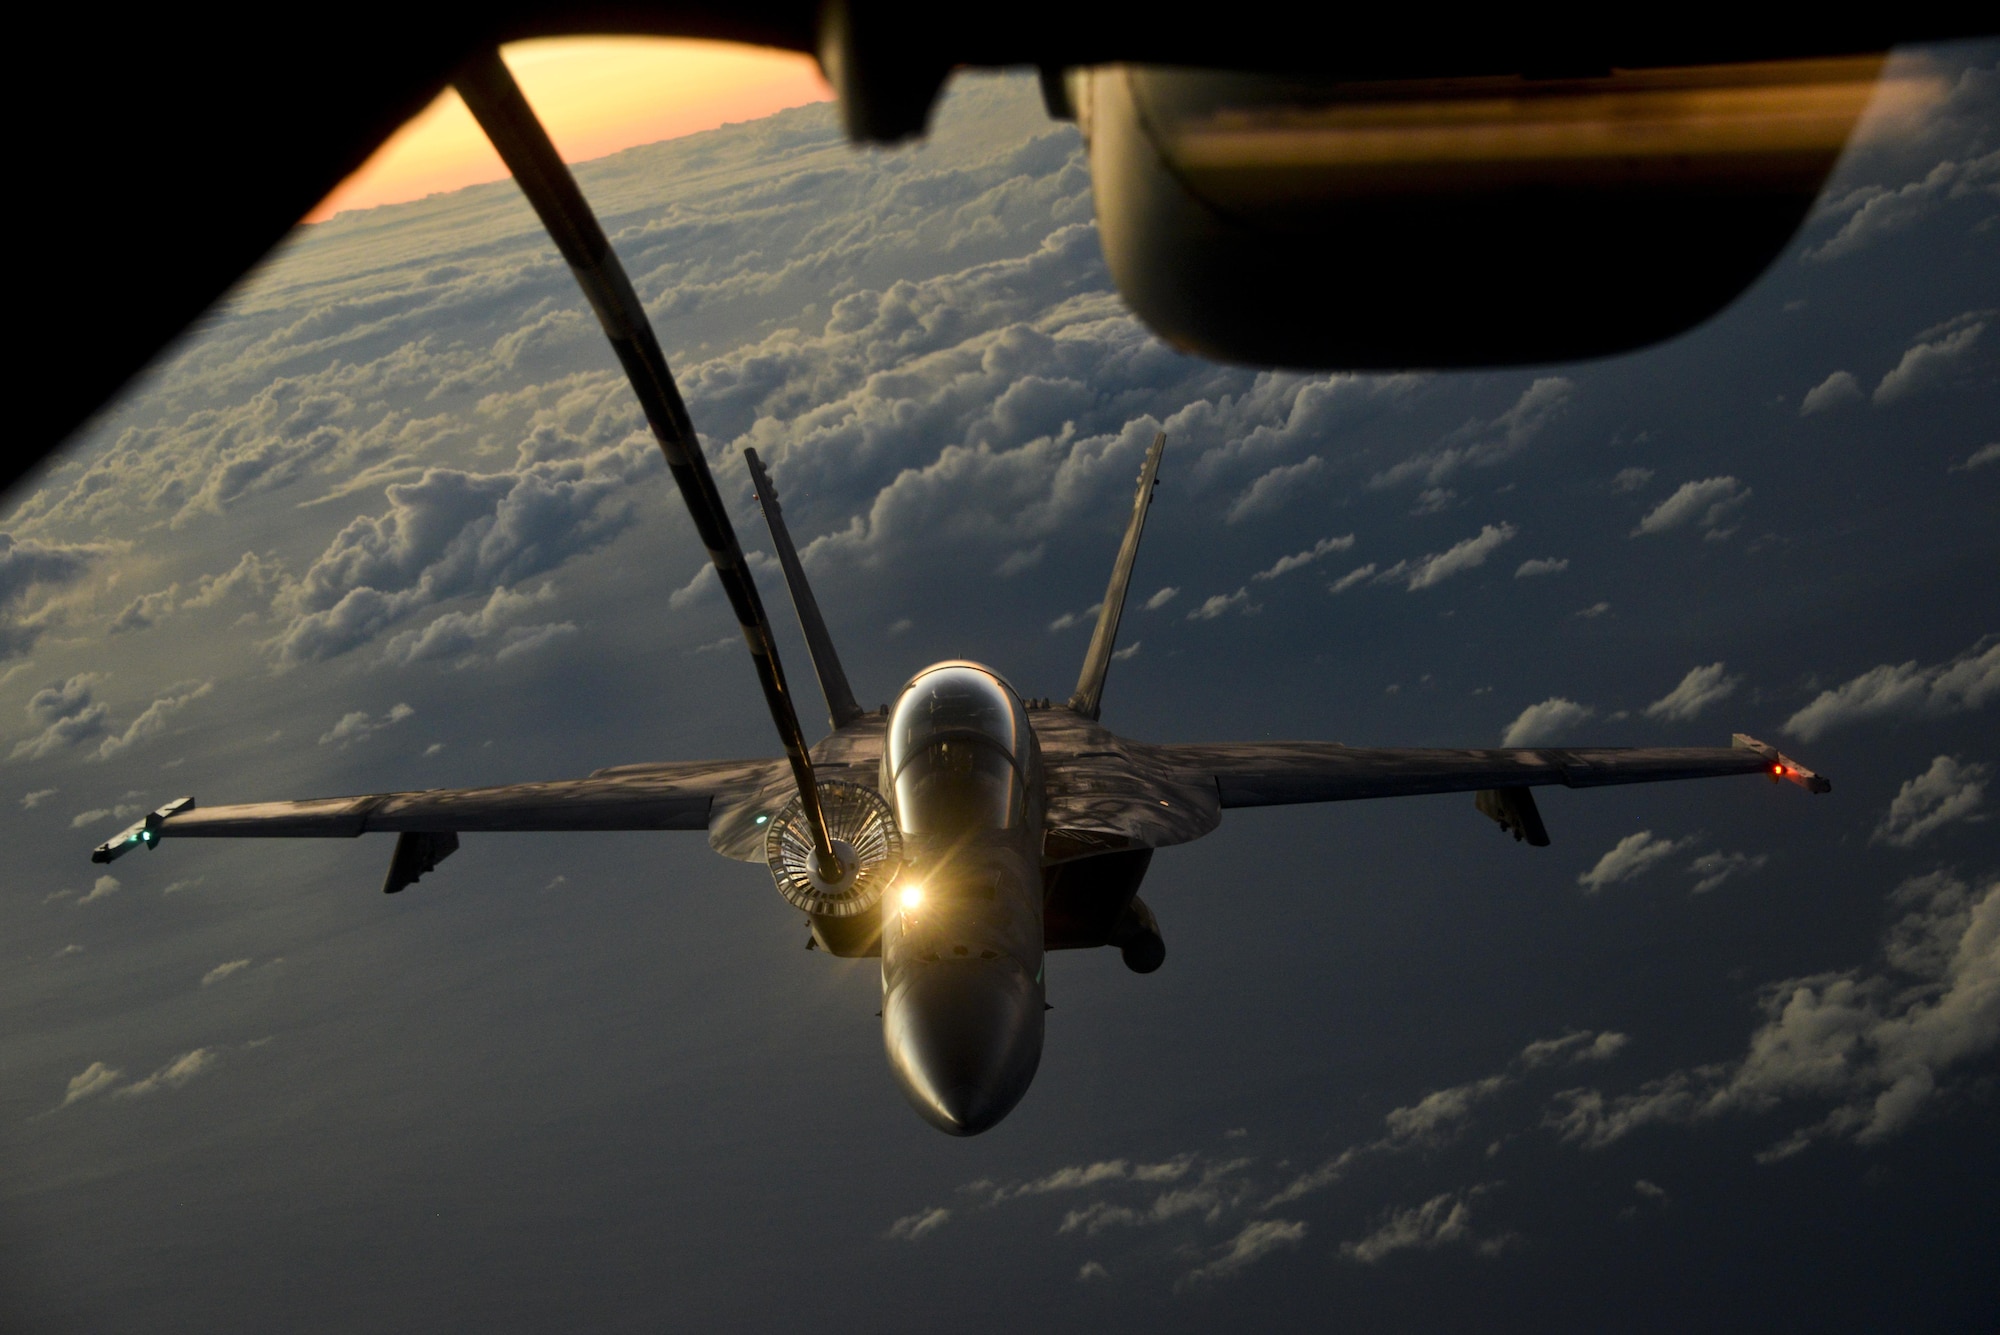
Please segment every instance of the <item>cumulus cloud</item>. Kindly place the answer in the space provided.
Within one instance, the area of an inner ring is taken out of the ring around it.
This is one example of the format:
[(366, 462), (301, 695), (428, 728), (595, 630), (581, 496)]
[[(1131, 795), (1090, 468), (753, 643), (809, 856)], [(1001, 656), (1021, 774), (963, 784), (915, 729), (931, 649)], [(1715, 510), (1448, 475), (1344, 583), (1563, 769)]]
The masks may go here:
[(95, 881), (90, 891), (77, 900), (78, 907), (107, 897), (121, 890), (121, 883), (115, 878), (109, 875), (100, 875)]
[(21, 798), (20, 804), (23, 809), (32, 810), (49, 798), (59, 794), (59, 788), (50, 787), (29, 792)]
[(1692, 888), (1692, 894), (1702, 894), (1711, 891), (1740, 872), (1751, 872), (1762, 868), (1769, 860), (1768, 855), (1751, 855), (1739, 852), (1723, 852), (1718, 850), (1703, 854), (1692, 860), (1687, 869), (1688, 873), (1699, 878)]
[(1066, 612), (1051, 621), (1048, 625), (1048, 630), (1052, 633), (1059, 633), (1081, 625), (1094, 625), (1103, 607), (1103, 603), (1097, 603), (1080, 612)]
[(1308, 479), (1322, 472), (1325, 466), (1321, 456), (1313, 455), (1296, 463), (1276, 467), (1261, 475), (1232, 502), (1225, 515), (1225, 522), (1232, 524), (1276, 510), (1295, 495)]
[[(1080, 1231), (1092, 1237), (1110, 1228), (1151, 1226), (1194, 1215), (1213, 1225), (1250, 1195), (1250, 1184), (1239, 1176), (1252, 1160), (1235, 1158), (1207, 1164), (1195, 1181), (1172, 1186), (1154, 1196), (1148, 1204), (1136, 1207), (1100, 1200), (1066, 1213), (1057, 1231), (1061, 1235)], [(1173, 1177), (1149, 1179), (1178, 1183), (1188, 1170), (1183, 1166)], [(1148, 1182), (1134, 1174), (1133, 1182)]]
[(1403, 582), (1411, 592), (1432, 587), (1457, 574), (1482, 566), (1493, 553), (1515, 537), (1519, 531), (1510, 522), (1497, 525), (1484, 525), (1480, 533), (1459, 542), (1444, 552), (1431, 553), (1412, 561), (1402, 561), (1372, 577), (1377, 582)]
[(98, 739), (108, 731), (109, 706), (93, 699), (92, 688), (103, 679), (100, 674), (83, 673), (51, 685), (35, 693), (25, 707), (31, 723), (41, 725), (41, 732), (15, 743), (10, 758), (37, 760)]
[(1089, 1282), (1109, 1278), (1109, 1272), (1105, 1266), (1096, 1261), (1087, 1261), (1080, 1267), (1077, 1277), (1078, 1282)]
[(1307, 1226), (1304, 1222), (1272, 1219), (1252, 1221), (1219, 1250), (1218, 1255), (1187, 1273), (1187, 1281), (1196, 1283), (1211, 1281), (1233, 1275), (1262, 1257), (1280, 1248), (1297, 1245), (1306, 1235)]
[(1741, 676), (1726, 676), (1724, 663), (1719, 662), (1691, 669), (1671, 693), (1645, 707), (1644, 713), (1647, 718), (1675, 721), (1692, 720), (1710, 706), (1729, 697), (1742, 682)]
[(220, 574), (201, 576), (184, 596), (178, 581), (167, 588), (139, 596), (126, 605), (110, 622), (109, 633), (117, 634), (148, 628), (181, 609), (215, 607), (227, 601), (263, 601), (283, 585), (285, 571), (281, 561), (261, 558), (255, 553), (245, 552), (233, 568)]
[(28, 652), (55, 620), (55, 608), (45, 596), (38, 601), (34, 595), (49, 595), (82, 579), (93, 563), (116, 549), (111, 544), (91, 543), (75, 544), (16, 538), (13, 534), (0, 532), (0, 663)]
[(1370, 487), (1384, 488), (1419, 479), (1434, 487), (1462, 467), (1492, 466), (1520, 452), (1566, 411), (1576, 391), (1576, 383), (1564, 377), (1540, 377), (1521, 393), (1512, 406), (1490, 422), (1471, 420), (1435, 447), (1378, 473), (1370, 479)]
[(1167, 426), (1173, 437), (1216, 441), (1204, 448), (1190, 473), (1197, 491), (1227, 478), (1336, 440), (1338, 431), (1351, 421), (1411, 396), (1425, 380), (1415, 375), (1374, 376), (1341, 374), (1313, 377), (1283, 372), (1260, 372), (1243, 390), (1227, 398), (1207, 398), (1174, 413)]
[(1252, 579), (1258, 581), (1270, 581), (1294, 570), (1308, 566), (1330, 553), (1347, 551), (1353, 547), (1355, 539), (1352, 533), (1338, 537), (1323, 538), (1316, 542), (1312, 548), (1281, 558), (1270, 567), (1252, 575)]
[(1272, 1210), (1339, 1183), (1360, 1163), (1379, 1156), (1438, 1149), (1463, 1137), (1476, 1108), (1516, 1085), (1525, 1072), (1610, 1059), (1630, 1041), (1624, 1033), (1575, 1030), (1555, 1038), (1530, 1042), (1500, 1073), (1429, 1093), (1412, 1105), (1392, 1109), (1384, 1118), (1385, 1134), (1375, 1140), (1349, 1146), (1313, 1167), (1295, 1175), (1287, 1185), (1260, 1205), (1260, 1210)]
[[(1136, 322), (1090, 308), (1088, 322), (1072, 316), (1036, 328), (1025, 322), (964, 336), (964, 308), (948, 292), (925, 293), (925, 319), (959, 331), (962, 339), (919, 351), (877, 373), (814, 371), (815, 383), (799, 385), (797, 408), (754, 420), (737, 444), (755, 444), (774, 466), (830, 496), (853, 496), (863, 482), (878, 488), (860, 509), (804, 545), (804, 560), (876, 568), (919, 550), (935, 561), (937, 551), (977, 545), (995, 554), (1028, 548), (1128, 504), (1130, 477), (1158, 429), (1192, 446), (1214, 438), (1240, 441), (1275, 423), (1296, 422), (1319, 397), (1320, 382), (1299, 376), (1227, 376), (1228, 394), (1214, 376), (1161, 355)], [(1054, 365), (1079, 388), (1090, 384), (1089, 406), (1075, 401), (1044, 435), (1027, 435), (991, 420), (990, 409), (1034, 368)], [(1243, 513), (1273, 505), (1314, 466), (1256, 460), (1268, 477), (1242, 497)], [(773, 360), (795, 365), (779, 374), (801, 377), (847, 337), (831, 327), (825, 337), (768, 349)], [(1195, 468), (1197, 487), (1232, 471), (1235, 463), (1217, 460)], [(892, 350), (863, 342), (838, 357), (873, 358)], [(931, 462), (890, 468), (889, 463), (916, 456)], [(1251, 458), (1218, 445), (1233, 460)], [(813, 524), (809, 510), (797, 522)]]
[[(1281, 1207), (1338, 1184), (1363, 1164), (1390, 1156), (1414, 1155), (1429, 1159), (1466, 1136), (1483, 1107), (1539, 1073), (1569, 1072), (1615, 1058), (1630, 1042), (1621, 1032), (1578, 1029), (1528, 1043), (1497, 1073), (1433, 1092), (1385, 1114), (1378, 1138), (1351, 1145), (1307, 1170), (1297, 1171), (1275, 1195), (1254, 1180), (1254, 1160), (1241, 1156), (1219, 1159), (1186, 1152), (1164, 1160), (1102, 1159), (1062, 1166), (1035, 1177), (999, 1184), (987, 1178), (965, 1184), (959, 1191), (985, 1209), (1084, 1194), (1091, 1199), (1063, 1211), (1057, 1235), (1084, 1238), (1185, 1222), (1229, 1231), (1222, 1240), (1180, 1250), (1196, 1262), (1180, 1281), (1183, 1285), (1225, 1276), (1273, 1248), (1303, 1236), (1299, 1222), (1272, 1216)], [(1448, 1204), (1431, 1211), (1391, 1211), (1371, 1236), (1381, 1235), (1363, 1250), (1377, 1256), (1411, 1245), (1456, 1241), (1469, 1216), (1462, 1214), (1454, 1225)], [(905, 1236), (939, 1212), (933, 1207), (899, 1219), (891, 1236)], [(1493, 1255), (1513, 1242), (1510, 1234), (1463, 1240)], [(1447, 1195), (1465, 1205), (1493, 1188), (1484, 1185)], [(1387, 1244), (1427, 1217), (1415, 1243)], [(1244, 1133), (1239, 1129), (1224, 1134), (1233, 1141)]]
[(1550, 1121), (1565, 1138), (1598, 1149), (1649, 1125), (1697, 1123), (1726, 1114), (1768, 1114), (1801, 1102), (1832, 1106), (1822, 1117), (1793, 1130), (1757, 1157), (1767, 1162), (1800, 1153), (1816, 1140), (1845, 1138), (1869, 1145), (1900, 1133), (1949, 1090), (1953, 1071), (2000, 1047), (2000, 880), (1978, 889), (1945, 871), (1905, 881), (1890, 898), (1906, 911), (1884, 939), (1881, 968), (1833, 972), (1786, 980), (1767, 988), (1760, 1004), (1764, 1017), (1738, 1060), (1675, 1071), (1623, 1096), (1586, 1088), (1563, 1091)]
[(1675, 493), (1648, 512), (1630, 536), (1651, 535), (1668, 531), (1693, 521), (1712, 533), (1752, 496), (1752, 490), (1742, 486), (1734, 476), (1720, 476), (1683, 484)]
[(1143, 611), (1156, 611), (1164, 607), (1179, 595), (1180, 590), (1176, 587), (1168, 586), (1160, 589), (1145, 601), (1142, 605)]
[(1328, 593), (1337, 595), (1356, 585), (1374, 578), (1377, 572), (1376, 564), (1370, 563), (1353, 570), (1336, 580), (1328, 586)]
[(1397, 1251), (1416, 1249), (1429, 1250), (1452, 1243), (1470, 1241), (1471, 1212), (1464, 1199), (1456, 1193), (1443, 1193), (1413, 1208), (1390, 1211), (1376, 1230), (1357, 1240), (1342, 1243), (1339, 1250), (1343, 1258), (1365, 1264), (1376, 1264)]
[[(964, 1190), (976, 1194), (985, 1194), (989, 1205), (1016, 1198), (1080, 1190), (1110, 1182), (1129, 1180), (1133, 1175), (1130, 1160), (1117, 1159), (1062, 1167), (1035, 1179), (999, 1186), (984, 1182), (968, 1185)], [(1177, 1172), (1186, 1172), (1184, 1162)]]
[(1694, 836), (1673, 840), (1656, 837), (1650, 830), (1643, 830), (1622, 839), (1589, 870), (1579, 875), (1576, 882), (1589, 894), (1596, 894), (1610, 886), (1639, 877), (1692, 844)]
[(1473, 1082), (1433, 1092), (1413, 1106), (1395, 1108), (1384, 1118), (1392, 1140), (1434, 1142), (1457, 1133), (1474, 1105), (1492, 1096), (1510, 1083), (1506, 1075), (1496, 1075)]
[(1366, 1264), (1374, 1264), (1396, 1251), (1414, 1248), (1430, 1249), (1466, 1237), (1469, 1233), (1470, 1210), (1454, 1195), (1447, 1192), (1411, 1209), (1391, 1212), (1376, 1231), (1357, 1241), (1342, 1242), (1340, 1252), (1344, 1258)]
[(1249, 592), (1246, 585), (1230, 594), (1213, 595), (1187, 614), (1187, 620), (1213, 620), (1231, 611), (1238, 611), (1245, 615), (1255, 614), (1261, 607), (1251, 603)]
[(1961, 464), (1953, 466), (1952, 471), (1971, 471), (2000, 461), (2000, 442), (1992, 442), (1976, 450)]
[(1429, 488), (1419, 493), (1416, 503), (1409, 512), (1414, 518), (1442, 512), (1452, 507), (1458, 500), (1458, 493), (1452, 488)]
[(1655, 471), (1644, 467), (1632, 466), (1621, 470), (1612, 478), (1612, 486), (1615, 491), (1623, 493), (1635, 491), (1643, 488), (1651, 482)]
[(1991, 771), (1987, 765), (1962, 762), (1949, 755), (1938, 755), (1924, 774), (1903, 783), (1870, 839), (1907, 849), (1951, 822), (1979, 820)]
[(189, 704), (210, 694), (213, 688), (213, 682), (204, 680), (179, 683), (165, 688), (165, 693), (149, 704), (122, 733), (105, 737), (93, 753), (94, 759), (109, 760), (165, 730), (171, 717)]
[(1574, 613), (1575, 618), (1586, 619), (1595, 619), (1602, 616), (1610, 611), (1610, 604), (1605, 601), (1599, 601)]
[(212, 1069), (219, 1060), (220, 1054), (216, 1049), (204, 1047), (184, 1053), (145, 1078), (114, 1090), (112, 1095), (119, 1098), (142, 1097), (163, 1090), (173, 1090), (181, 1088), (198, 1076)]
[(1994, 181), (2000, 181), (2000, 152), (1992, 152), (1970, 160), (1937, 162), (1922, 178), (1894, 189), (1878, 186), (1863, 187), (1829, 203), (1821, 216), (1846, 214), (1846, 220), (1831, 238), (1806, 252), (1805, 259), (1824, 262), (1854, 254), (1879, 238), (1908, 228), (1931, 214), (1948, 200), (1963, 198), (1981, 190), (1992, 191)]
[(995, 569), (995, 574), (1003, 578), (1010, 577), (1038, 566), (1044, 557), (1046, 550), (1046, 544), (1038, 543), (1030, 547), (1018, 549), (1008, 554)]
[[(960, 1192), (980, 1200), (989, 1208), (1011, 1201), (1094, 1189), (1114, 1184), (1156, 1185), (1177, 1183), (1189, 1175), (1196, 1165), (1196, 1155), (1183, 1154), (1161, 1162), (1136, 1162), (1123, 1158), (1061, 1167), (1038, 1178), (1001, 1184), (983, 1178), (960, 1187)], [(1139, 1212), (1098, 1202), (1083, 1211), (1071, 1211), (1060, 1230), (1067, 1233), (1082, 1227), (1093, 1234), (1109, 1224), (1134, 1224), (1143, 1222)], [(1243, 1166), (1246, 1160), (1231, 1160), (1218, 1173), (1214, 1165), (1202, 1178), (1205, 1183)], [(1169, 1213), (1185, 1212), (1169, 1207)]]
[(1854, 376), (1846, 370), (1837, 370), (1806, 393), (1801, 402), (1800, 417), (1811, 416), (1848, 403), (1861, 401), (1864, 395)]
[(1831, 729), (1865, 720), (1886, 717), (1939, 717), (1980, 708), (2000, 694), (2000, 640), (1988, 636), (1946, 663), (1920, 667), (1914, 659), (1899, 665), (1880, 665), (1833, 689), (1823, 692), (1784, 723), (1784, 732), (1805, 741), (1815, 740)]
[(1563, 572), (1568, 568), (1569, 562), (1567, 558), (1551, 558), (1533, 558), (1524, 562), (1516, 569), (1515, 578), (1529, 578)]
[(247, 957), (219, 964), (205, 973), (201, 980), (200, 985), (205, 988), (210, 986), (249, 966), (251, 962)]
[(1876, 406), (1884, 406), (1944, 382), (1964, 359), (1986, 327), (1986, 319), (1991, 312), (1968, 312), (1947, 323), (1921, 333), (1896, 366), (1884, 376), (1873, 392), (1872, 399)]
[(115, 1084), (122, 1072), (100, 1061), (93, 1061), (84, 1071), (69, 1081), (60, 1107), (67, 1107), (82, 1100), (103, 1092)]
[(545, 584), (531, 594), (497, 587), (477, 609), (446, 613), (417, 628), (393, 635), (384, 647), (384, 661), (401, 666), (424, 662), (448, 662), (462, 666), (478, 661), (480, 649), (490, 641), (497, 646), (495, 657), (503, 660), (578, 632), (571, 622), (513, 624), (534, 610), (554, 600), (554, 587)]
[[(703, 561), (689, 581), (669, 595), (669, 609), (680, 611), (705, 601), (719, 600), (721, 596), (720, 579), (712, 562)], [(776, 572), (777, 561), (760, 551), (752, 550), (745, 553), (745, 562), (754, 574)]]
[(319, 738), (319, 745), (338, 744), (343, 747), (366, 740), (374, 734), (401, 722), (414, 715), (415, 710), (405, 703), (398, 703), (378, 719), (373, 718), (365, 711), (353, 711), (346, 714), (330, 729)]
[(335, 657), (355, 649), (400, 618), (450, 598), (507, 585), (554, 570), (569, 559), (600, 546), (630, 524), (632, 483), (661, 467), (659, 452), (648, 440), (637, 436), (585, 456), (538, 462), (514, 472), (483, 474), (440, 468), (428, 469), (419, 480), (387, 487), (390, 509), (379, 517), (360, 517), (347, 524), (298, 580), (287, 585), (273, 607), (286, 617), (284, 628), (265, 646), (280, 667)]
[(890, 1227), (886, 1234), (887, 1238), (913, 1242), (917, 1241), (938, 1229), (951, 1218), (951, 1210), (946, 1207), (933, 1207), (897, 1219)]
[[(1053, 557), (1079, 526), (1129, 504), (1132, 471), (1159, 429), (1193, 460), (1187, 487), (1241, 500), (1245, 513), (1280, 499), (1314, 458), (1330, 476), (1338, 428), (1409, 398), (1425, 378), (1257, 372), (1216, 366), (1165, 347), (1112, 294), (1090, 216), (1088, 169), (1074, 128), (1046, 126), (1031, 85), (1017, 80), (985, 98), (980, 145), (928, 154), (920, 171), (877, 158), (826, 159), (804, 177), (758, 183), (753, 207), (730, 191), (690, 197), (620, 233), (619, 248), (656, 317), (703, 340), (678, 361), (682, 388), (732, 501), (747, 493), (737, 456), (755, 444), (791, 499), (790, 518), (815, 576), (943, 554), (989, 569)], [(256, 327), (227, 326), (237, 341), (166, 368), (176, 397), (27, 507), (42, 524), (194, 524), (319, 479), (327, 497), (381, 495), (381, 502), (297, 510), (303, 524), (363, 511), (268, 586), (268, 654), (282, 667), (418, 641), (426, 625), (499, 587), (521, 589), (630, 527), (634, 505), (679, 514), (659, 485), (632, 486), (659, 459), (563, 268), (531, 234), (462, 251), (441, 264), (264, 310)], [(179, 612), (194, 587), (186, 577), (132, 602), (128, 630)], [(840, 137), (829, 121), (784, 142), (834, 148)], [(1001, 122), (1022, 127), (1027, 142), (993, 149)], [(201, 417), (168, 404), (235, 405)], [(1518, 433), (1533, 402), (1496, 428)]]
[(1503, 731), (1501, 742), (1503, 746), (1531, 746), (1556, 739), (1578, 724), (1594, 716), (1595, 709), (1558, 695), (1527, 707)]
[(1554, 1039), (1532, 1041), (1522, 1051), (1519, 1058), (1522, 1065), (1531, 1069), (1554, 1065), (1607, 1060), (1617, 1055), (1629, 1042), (1629, 1036), (1615, 1031), (1576, 1030)]

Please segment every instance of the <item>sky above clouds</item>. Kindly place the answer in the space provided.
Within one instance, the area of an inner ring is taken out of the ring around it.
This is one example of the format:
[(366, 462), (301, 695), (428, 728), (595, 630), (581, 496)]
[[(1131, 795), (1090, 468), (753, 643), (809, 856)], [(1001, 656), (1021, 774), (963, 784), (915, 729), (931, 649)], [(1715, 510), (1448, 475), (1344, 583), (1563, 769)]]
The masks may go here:
[[(765, 875), (683, 836), (482, 836), (396, 899), (377, 894), (389, 847), (378, 840), (168, 846), (100, 871), (87, 849), (152, 806), (565, 777), (628, 761), (771, 754), (768, 721), (704, 557), (594, 321), (510, 182), (352, 214), (305, 229), (0, 511), (0, 819), (13, 856), (2, 897), (0, 1293), (41, 1328), (804, 1328), (965, 1329), (1562, 1328), (1958, 1329), (1992, 1305), (2000, 1023), (2000, 619), (1991, 587), (2000, 561), (2000, 72), (1991, 46), (1910, 53), (1949, 93), (1906, 132), (1852, 150), (1791, 249), (1722, 317), (1658, 349), (1594, 363), (1448, 375), (1273, 374), (1185, 358), (1149, 335), (1110, 288), (1075, 130), (1046, 120), (1031, 78), (959, 77), (922, 146), (854, 151), (821, 105), (613, 155), (578, 169), (655, 321), (747, 547), (765, 547), (740, 452), (765, 459), (859, 696), (871, 706), (938, 657), (980, 658), (1033, 696), (1069, 693), (1149, 441), (1170, 439), (1106, 698), (1106, 725), (1146, 741), (1311, 738), (1384, 745), (1713, 745), (1748, 731), (1834, 779), (1828, 797), (1750, 780), (1546, 795), (1547, 850), (1508, 841), (1462, 797), (1231, 814), (1213, 837), (1157, 856), (1146, 885), (1170, 959), (1141, 978), (1106, 951), (1053, 956), (1048, 1056), (1024, 1105), (987, 1137), (948, 1141), (904, 1108), (881, 1059), (874, 966), (816, 956)], [(781, 613), (794, 678), (807, 660)]]

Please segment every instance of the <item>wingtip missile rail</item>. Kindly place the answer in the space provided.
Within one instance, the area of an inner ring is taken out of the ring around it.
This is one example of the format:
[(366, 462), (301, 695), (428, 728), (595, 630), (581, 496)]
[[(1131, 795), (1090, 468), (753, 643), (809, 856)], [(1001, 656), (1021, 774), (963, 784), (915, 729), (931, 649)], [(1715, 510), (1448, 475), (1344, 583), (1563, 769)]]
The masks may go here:
[(1788, 780), (1815, 794), (1822, 794), (1831, 792), (1830, 780), (1808, 769), (1768, 744), (1742, 733), (1735, 733), (1732, 737), (1733, 747), (1749, 750), (1763, 756), (1769, 764), (1769, 771), (1774, 782)]

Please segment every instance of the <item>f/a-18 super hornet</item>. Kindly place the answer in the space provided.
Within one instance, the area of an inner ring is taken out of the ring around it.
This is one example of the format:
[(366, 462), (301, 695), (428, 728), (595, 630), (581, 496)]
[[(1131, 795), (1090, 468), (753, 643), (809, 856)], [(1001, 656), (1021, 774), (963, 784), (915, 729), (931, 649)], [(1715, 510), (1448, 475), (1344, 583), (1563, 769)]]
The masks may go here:
[(955, 660), (926, 666), (877, 712), (858, 706), (789, 536), (770, 477), (753, 451), (745, 457), (830, 715), (831, 734), (807, 747), (761, 599), (651, 327), (602, 231), (497, 56), (471, 67), (457, 86), (558, 242), (622, 360), (742, 627), (786, 754), (769, 760), (660, 762), (599, 770), (584, 779), (205, 807), (186, 797), (161, 807), (92, 853), (102, 863), (170, 837), (350, 837), (377, 831), (398, 835), (383, 890), (396, 894), (439, 865), (468, 833), (605, 830), (703, 830), (723, 856), (767, 864), (782, 897), (805, 913), (814, 946), (837, 957), (880, 957), (885, 1048), (897, 1081), (920, 1114), (943, 1131), (968, 1136), (996, 1125), (1025, 1095), (1043, 1051), (1048, 950), (1115, 947), (1136, 973), (1155, 971), (1166, 955), (1159, 921), (1137, 893), (1155, 851), (1209, 834), (1225, 809), (1462, 791), (1517, 841), (1549, 843), (1531, 790), (1761, 774), (1825, 793), (1828, 782), (1751, 737), (1719, 748), (1364, 749), (1323, 742), (1157, 745), (1120, 738), (1098, 723), (1107, 674), (1166, 440), (1158, 435), (1144, 458), (1132, 511), (1075, 691), (1065, 702), (1025, 698), (995, 669)]

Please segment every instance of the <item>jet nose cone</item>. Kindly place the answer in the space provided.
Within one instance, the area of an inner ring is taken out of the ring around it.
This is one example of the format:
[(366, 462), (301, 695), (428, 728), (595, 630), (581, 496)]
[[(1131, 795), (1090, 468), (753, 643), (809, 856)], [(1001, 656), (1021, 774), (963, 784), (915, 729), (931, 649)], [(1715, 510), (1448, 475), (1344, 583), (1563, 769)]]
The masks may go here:
[(1011, 1108), (1013, 1102), (996, 1099), (994, 1087), (981, 1084), (961, 1084), (939, 1092), (932, 1101), (931, 1120), (949, 1133), (965, 1136), (976, 1135), (998, 1123)]
[(951, 1135), (977, 1135), (1000, 1122), (1024, 1096), (1039, 1063), (1043, 1034), (1042, 1002), (1033, 981), (1012, 961), (924, 965), (884, 999), (884, 1035), (888, 1055), (906, 1096), (926, 1120)]

